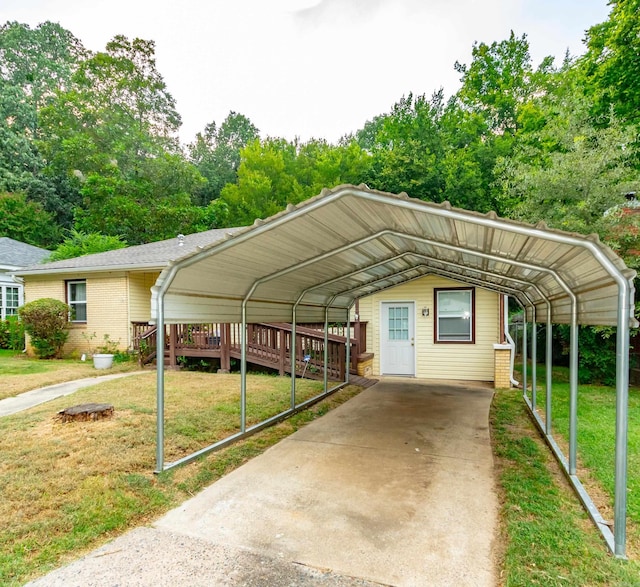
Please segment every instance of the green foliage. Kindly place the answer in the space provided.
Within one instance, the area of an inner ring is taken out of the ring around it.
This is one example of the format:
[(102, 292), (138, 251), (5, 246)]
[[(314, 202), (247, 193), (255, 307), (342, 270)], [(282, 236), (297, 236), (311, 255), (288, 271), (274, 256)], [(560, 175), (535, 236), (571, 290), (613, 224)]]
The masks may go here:
[(30, 337), (32, 345), (38, 357), (43, 359), (61, 356), (62, 348), (68, 337), (67, 325), (70, 308), (67, 304), (52, 298), (42, 298), (28, 303), (19, 308), (19, 316), (24, 324), (25, 330)]
[(279, 212), (289, 204), (296, 204), (318, 193), (325, 187), (332, 187), (341, 183), (360, 183), (368, 167), (370, 156), (354, 141), (346, 141), (338, 146), (332, 146), (323, 141), (313, 140), (302, 144), (289, 142), (282, 139), (267, 139), (263, 141), (255, 140), (242, 150), (237, 184), (228, 184), (222, 189), (220, 201), (227, 206), (229, 222), (233, 225), (249, 225), (257, 218), (265, 218)]
[[(624, 201), (624, 194), (640, 186), (640, 177), (633, 167), (635, 130), (613, 116), (606, 127), (597, 127), (592, 124), (589, 113), (589, 102), (581, 97), (577, 88), (573, 94), (558, 98), (550, 98), (544, 106), (547, 112), (547, 119), (542, 129), (531, 133), (515, 150), (513, 158), (502, 160), (503, 204), (508, 213), (518, 218), (532, 222), (543, 220), (552, 227), (586, 233), (606, 229), (607, 223), (602, 222), (605, 211)], [(604, 230), (600, 235), (605, 239), (607, 235)]]
[(592, 27), (587, 32), (586, 42), (588, 50), (580, 62), (580, 68), (585, 77), (585, 85), (595, 101), (595, 111), (601, 115), (606, 115), (612, 106), (618, 116), (632, 123), (640, 123), (640, 0), (611, 0), (608, 4), (612, 7), (608, 20)]
[(81, 189), (83, 197), (83, 207), (76, 209), (76, 229), (83, 232), (95, 232), (113, 236), (119, 236), (129, 244), (139, 244), (169, 238), (179, 233), (188, 233), (217, 227), (215, 208), (202, 208), (194, 205), (190, 196), (204, 181), (195, 167), (177, 155), (165, 155), (140, 162), (135, 174), (128, 175), (120, 168), (113, 166), (103, 173), (93, 172), (87, 176)]
[(404, 191), (412, 196), (426, 200), (441, 201), (441, 194), (444, 188), (443, 163), (444, 147), (439, 126), (439, 122), (443, 106), (443, 95), (440, 91), (429, 100), (423, 95), (415, 97), (409, 94), (396, 103), (388, 114), (378, 117), (366, 125), (364, 131), (358, 134), (361, 146), (371, 148), (372, 160), (370, 169), (365, 177), (365, 183), (374, 188), (397, 193)]
[(44, 172), (46, 164), (38, 145), (43, 136), (40, 124), (40, 111), (53, 100), (56, 93), (67, 87), (74, 72), (86, 53), (80, 42), (71, 33), (55, 23), (45, 22), (32, 29), (28, 25), (15, 22), (9, 22), (0, 28), (0, 132), (0, 191), (24, 192), (30, 201), (39, 202), (58, 222), (69, 225), (72, 201), (65, 200), (71, 193), (61, 189), (64, 181)]
[(235, 183), (241, 159), (240, 151), (251, 142), (257, 139), (259, 131), (246, 116), (231, 111), (218, 129), (214, 121), (207, 125), (203, 133), (197, 133), (195, 142), (188, 146), (190, 161), (195, 165), (207, 182), (200, 187), (196, 197), (200, 204), (205, 205), (219, 197), (224, 186), (229, 183)]
[(472, 50), (472, 61), (470, 65), (455, 63), (455, 70), (462, 74), (462, 86), (457, 95), (462, 103), (482, 116), (489, 132), (501, 134), (516, 134), (520, 109), (536, 93), (541, 91), (544, 87), (545, 74), (550, 70), (553, 60), (550, 56), (545, 58), (535, 72), (532, 66), (527, 36), (516, 37), (512, 30), (509, 39), (489, 45), (482, 43), (475, 43)]
[(97, 233), (92, 233), (88, 234), (72, 229), (64, 240), (50, 256), (48, 261), (57, 261), (81, 256), (101, 252), (124, 248), (126, 244), (119, 236), (107, 236)]
[(28, 200), (24, 194), (18, 193), (0, 193), (0, 235), (9, 237), (22, 242), (45, 248), (53, 246), (59, 242), (60, 232), (50, 213), (46, 212), (40, 204)]
[(25, 345), (25, 332), (23, 323), (19, 320), (17, 316), (8, 316), (5, 321), (0, 321), (0, 349), (7, 349), (19, 351), (23, 350)]
[[(614, 327), (589, 326), (580, 326), (578, 332), (578, 347), (579, 351), (578, 376), (580, 384), (596, 384), (615, 385), (616, 375), (616, 339)], [(553, 329), (553, 347), (554, 351), (553, 362), (554, 366), (569, 366), (570, 340), (570, 329), (568, 325), (555, 325)], [(538, 329), (538, 357), (544, 356), (546, 329)]]
[(633, 207), (628, 207), (624, 205), (615, 206), (608, 210), (598, 222), (598, 233), (604, 236), (606, 242), (616, 253), (622, 257), (628, 267), (640, 271), (640, 209)]

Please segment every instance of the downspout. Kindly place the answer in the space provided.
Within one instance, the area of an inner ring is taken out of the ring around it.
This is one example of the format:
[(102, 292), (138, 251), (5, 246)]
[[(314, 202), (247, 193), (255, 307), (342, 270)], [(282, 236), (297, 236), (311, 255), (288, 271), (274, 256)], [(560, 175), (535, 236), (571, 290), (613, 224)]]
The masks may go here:
[(537, 401), (537, 318), (535, 305), (531, 305), (532, 315), (531, 349), (531, 358), (532, 362), (531, 375), (531, 394), (532, 408), (535, 412)]
[(515, 345), (514, 341), (509, 332), (508, 307), (508, 295), (503, 294), (504, 304), (503, 303), (504, 319), (504, 334), (507, 341), (509, 345), (511, 350), (510, 355), (510, 382), (515, 388), (520, 384), (514, 377), (515, 351)]

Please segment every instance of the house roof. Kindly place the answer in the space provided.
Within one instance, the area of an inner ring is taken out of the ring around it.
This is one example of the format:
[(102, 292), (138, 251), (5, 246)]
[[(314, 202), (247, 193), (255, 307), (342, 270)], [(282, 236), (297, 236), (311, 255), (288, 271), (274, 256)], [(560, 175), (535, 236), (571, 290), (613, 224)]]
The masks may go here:
[(38, 265), (31, 265), (14, 273), (19, 276), (65, 273), (83, 273), (118, 270), (153, 269), (160, 270), (179, 257), (192, 253), (223, 238), (228, 234), (236, 232), (240, 228), (223, 228), (185, 235), (183, 239), (176, 238), (99, 253)]
[(50, 251), (7, 237), (0, 237), (0, 269), (4, 269), (11, 270), (38, 263), (50, 255)]
[(353, 300), (431, 273), (512, 295), (526, 307), (530, 318), (535, 308), (538, 321), (545, 321), (549, 310), (554, 323), (570, 323), (573, 312), (581, 324), (616, 325), (620, 305), (624, 322), (633, 324), (633, 271), (595, 235), (587, 236), (550, 229), (541, 223), (535, 226), (496, 217), (495, 213), (483, 214), (452, 208), (448, 203), (440, 204), (348, 185), (335, 188), (251, 226), (237, 231), (224, 239), (182, 256), (163, 270), (152, 293), (152, 317), (161, 310), (165, 322), (239, 322), (244, 308), (248, 322), (290, 321), (294, 305), (300, 322), (324, 321), (324, 307), (330, 307), (330, 320), (343, 320)]

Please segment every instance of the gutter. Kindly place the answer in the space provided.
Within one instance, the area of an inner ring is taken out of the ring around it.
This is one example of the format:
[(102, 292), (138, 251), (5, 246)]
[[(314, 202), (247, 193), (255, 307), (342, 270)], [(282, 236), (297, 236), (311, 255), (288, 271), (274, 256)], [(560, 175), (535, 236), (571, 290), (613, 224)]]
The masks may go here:
[(161, 271), (170, 263), (158, 265), (157, 263), (147, 264), (139, 264), (135, 265), (131, 264), (121, 265), (108, 265), (92, 267), (88, 267), (84, 266), (47, 269), (45, 264), (41, 268), (29, 270), (19, 270), (9, 273), (11, 276), (49, 275), (71, 273), (92, 273), (116, 271), (125, 271), (149, 269)]

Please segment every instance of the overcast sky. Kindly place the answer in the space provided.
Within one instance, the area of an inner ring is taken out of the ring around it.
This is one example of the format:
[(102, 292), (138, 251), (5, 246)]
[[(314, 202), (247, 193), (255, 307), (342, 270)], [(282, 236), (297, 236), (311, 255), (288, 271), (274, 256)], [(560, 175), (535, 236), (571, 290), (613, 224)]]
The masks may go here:
[(507, 38), (510, 31), (528, 36), (535, 65), (547, 54), (561, 60), (567, 48), (574, 56), (583, 53), (584, 30), (606, 19), (609, 11), (605, 0), (181, 0), (0, 0), (0, 22), (14, 20), (34, 26), (48, 20), (61, 23), (93, 51), (99, 51), (116, 34), (155, 40), (157, 66), (176, 102), (183, 121), (181, 140), (188, 142), (211, 121), (221, 122), (231, 110), (244, 114), (260, 129), (262, 135), (307, 140), (312, 137), (335, 141), (345, 134), (360, 129), (367, 120), (386, 111), (406, 93), (429, 94), (443, 86), (447, 97), (459, 88), (459, 75), (452, 69), (456, 60), (469, 64), (474, 41), (489, 43)]

